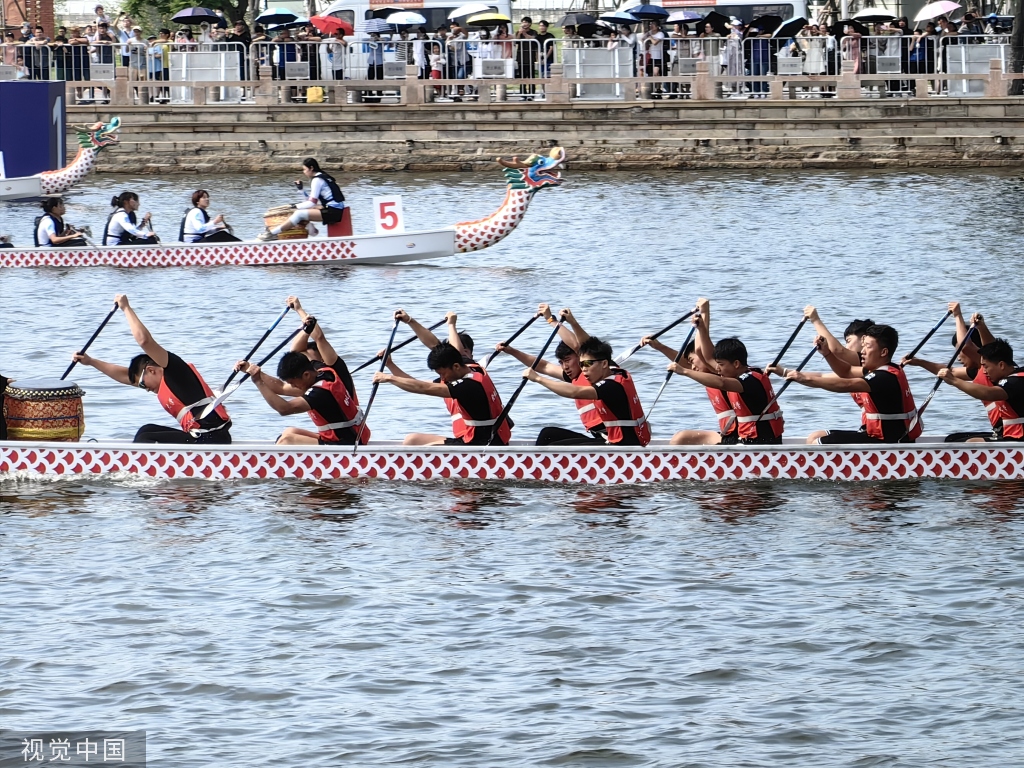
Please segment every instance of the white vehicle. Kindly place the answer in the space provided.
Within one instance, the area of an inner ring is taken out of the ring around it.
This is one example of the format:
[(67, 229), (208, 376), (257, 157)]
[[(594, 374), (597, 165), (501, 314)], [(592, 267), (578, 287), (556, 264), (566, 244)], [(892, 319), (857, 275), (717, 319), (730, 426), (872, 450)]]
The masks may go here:
[[(431, 32), (437, 29), (440, 25), (449, 21), (449, 14), (466, 3), (446, 2), (442, 0), (394, 0), (387, 2), (380, 0), (338, 0), (324, 10), (322, 15), (332, 15), (353, 24), (358, 35), (360, 23), (369, 18), (385, 18), (392, 13), (402, 9), (420, 14), (427, 21), (423, 26), (426, 31)], [(493, 11), (511, 17), (510, 0), (495, 0), (484, 3)]]
[(703, 16), (713, 11), (728, 17), (735, 17), (747, 24), (760, 16), (771, 15), (780, 16), (784, 21), (800, 17), (808, 18), (807, 0), (786, 0), (751, 2), (740, 0), (727, 0), (722, 3), (717, 3), (713, 0), (664, 0), (663, 4), (666, 10), (684, 10), (693, 11)]

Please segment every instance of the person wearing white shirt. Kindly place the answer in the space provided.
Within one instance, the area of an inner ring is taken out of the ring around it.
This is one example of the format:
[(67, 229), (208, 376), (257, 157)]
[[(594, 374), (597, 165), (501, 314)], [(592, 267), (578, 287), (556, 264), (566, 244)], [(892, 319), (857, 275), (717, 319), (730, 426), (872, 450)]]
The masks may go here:
[[(322, 222), (328, 226), (342, 222), (345, 206), (344, 195), (335, 179), (321, 169), (317, 160), (313, 158), (306, 158), (302, 164), (303, 175), (311, 180), (309, 194), (303, 203), (297, 205), (295, 213), (285, 222), (273, 228), (269, 228), (258, 236), (259, 241), (274, 241), (284, 229), (296, 227), (313, 222)], [(301, 195), (306, 196), (302, 189), (302, 181), (294, 182)]]
[(46, 197), (42, 203), (43, 215), (36, 220), (35, 241), (36, 247), (68, 247), (85, 246), (86, 242), (81, 233), (64, 223), (65, 205), (63, 199), (59, 197)]
[(191, 195), (192, 208), (186, 212), (181, 224), (179, 235), (179, 241), (189, 243), (228, 242), (239, 242), (240, 240), (228, 231), (228, 226), (221, 214), (211, 218), (207, 210), (210, 203), (209, 193), (205, 190), (197, 190)]
[(111, 204), (116, 210), (108, 217), (103, 236), (103, 245), (107, 246), (116, 245), (149, 245), (159, 243), (159, 239), (151, 229), (151, 214), (147, 213), (139, 220), (136, 213), (139, 208), (139, 199), (137, 193), (126, 191), (112, 198)]

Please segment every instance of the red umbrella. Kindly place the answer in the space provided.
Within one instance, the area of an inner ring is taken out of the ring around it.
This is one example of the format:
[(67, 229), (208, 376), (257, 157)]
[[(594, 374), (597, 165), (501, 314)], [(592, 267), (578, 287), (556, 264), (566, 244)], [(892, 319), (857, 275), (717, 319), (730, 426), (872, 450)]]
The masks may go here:
[(350, 36), (354, 34), (354, 30), (351, 24), (343, 20), (333, 16), (312, 16), (309, 21), (316, 29), (324, 33), (333, 35), (340, 30), (346, 35)]

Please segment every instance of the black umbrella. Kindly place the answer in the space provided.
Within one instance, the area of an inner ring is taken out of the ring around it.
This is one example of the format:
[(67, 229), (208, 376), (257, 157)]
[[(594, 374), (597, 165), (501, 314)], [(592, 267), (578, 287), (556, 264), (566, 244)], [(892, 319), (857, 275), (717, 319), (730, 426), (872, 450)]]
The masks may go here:
[(785, 22), (777, 28), (773, 35), (773, 38), (789, 38), (794, 36), (800, 32), (807, 24), (807, 20), (803, 17), (799, 17)]
[(868, 27), (862, 23), (854, 19), (839, 20), (833, 25), (832, 30), (833, 35), (838, 39), (846, 35), (844, 28), (848, 26), (858, 33), (867, 36), (871, 34)]
[(706, 24), (711, 24), (713, 30), (717, 33), (724, 36), (729, 34), (729, 25), (730, 19), (722, 14), (712, 11), (700, 20), (697, 24), (697, 28), (698, 34), (702, 34)]
[(205, 22), (215, 23), (221, 20), (214, 11), (201, 7), (189, 7), (175, 14), (171, 19), (172, 22), (179, 24), (190, 25)]
[(383, 7), (385, 8), (374, 9), (370, 14), (370, 18), (374, 18), (385, 19), (391, 15), (408, 9), (409, 8), (395, 7)]
[(777, 15), (764, 15), (754, 19), (749, 26), (750, 29), (757, 29), (762, 33), (776, 30), (781, 26), (783, 21), (781, 17)]
[(855, 20), (866, 24), (883, 23), (894, 21), (896, 18), (894, 15), (872, 9), (867, 9), (855, 14)]
[(625, 12), (630, 14), (642, 20), (663, 21), (671, 14), (661, 6), (646, 4), (642, 4), (625, 9)]
[(609, 34), (612, 29), (599, 23), (585, 23), (577, 26), (577, 33), (584, 38), (592, 38), (600, 36), (605, 36)]
[(561, 18), (556, 25), (560, 27), (571, 26), (576, 27), (587, 24), (595, 24), (597, 20), (594, 16), (584, 13), (568, 13)]

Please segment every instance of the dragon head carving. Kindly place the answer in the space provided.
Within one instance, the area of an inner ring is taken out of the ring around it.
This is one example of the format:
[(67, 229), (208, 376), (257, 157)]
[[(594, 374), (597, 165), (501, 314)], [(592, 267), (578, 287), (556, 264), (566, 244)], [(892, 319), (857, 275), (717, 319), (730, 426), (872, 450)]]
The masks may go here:
[(74, 126), (79, 144), (82, 148), (98, 150), (111, 145), (118, 143), (119, 139), (117, 132), (120, 126), (120, 118), (115, 116), (107, 123), (98, 122), (90, 126)]
[(556, 170), (566, 159), (565, 152), (562, 147), (555, 147), (546, 155), (532, 154), (522, 161), (515, 157), (510, 160), (506, 160), (499, 158), (497, 162), (504, 167), (503, 174), (509, 189), (520, 189), (534, 192), (541, 189), (560, 186), (563, 181), (560, 173)]

